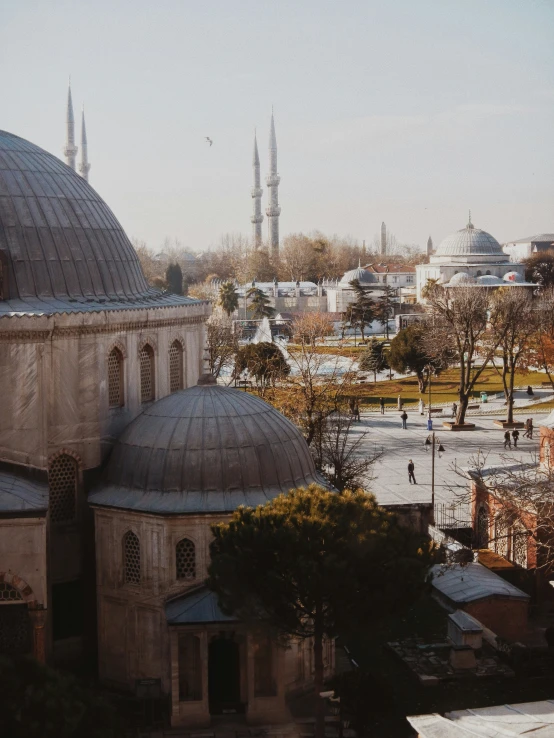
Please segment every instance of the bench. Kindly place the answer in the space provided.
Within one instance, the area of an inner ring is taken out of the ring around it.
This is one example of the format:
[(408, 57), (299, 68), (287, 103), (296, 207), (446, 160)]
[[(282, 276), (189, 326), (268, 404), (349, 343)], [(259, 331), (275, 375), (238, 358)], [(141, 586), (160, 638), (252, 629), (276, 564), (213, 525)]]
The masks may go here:
[(443, 408), (431, 408), (430, 411), (427, 411), (432, 415), (437, 415), (442, 414), (443, 410)]
[(468, 404), (467, 409), (468, 410), (476, 410), (480, 409), (480, 404)]

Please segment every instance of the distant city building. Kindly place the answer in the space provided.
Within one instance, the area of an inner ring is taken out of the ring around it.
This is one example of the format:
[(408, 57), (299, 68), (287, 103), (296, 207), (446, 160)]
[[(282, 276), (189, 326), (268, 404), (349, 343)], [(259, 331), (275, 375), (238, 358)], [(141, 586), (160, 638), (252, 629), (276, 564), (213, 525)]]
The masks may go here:
[(525, 284), (524, 275), (525, 268), (523, 264), (510, 262), (496, 239), (487, 232), (474, 227), (470, 217), (467, 227), (445, 238), (431, 257), (428, 264), (416, 265), (417, 283), (417, 301), (422, 299), (421, 291), (430, 279), (442, 285), (480, 284), (486, 286)]
[(397, 263), (371, 263), (363, 267), (363, 268), (372, 274), (376, 276), (378, 282), (389, 285), (394, 288), (402, 287), (415, 288), (416, 280), (416, 271), (415, 267)]
[(334, 313), (344, 313), (350, 304), (356, 301), (356, 295), (351, 283), (356, 280), (376, 297), (383, 293), (383, 287), (377, 276), (366, 269), (360, 266), (357, 268), (346, 272), (340, 280), (332, 281), (327, 280), (322, 282), (327, 294), (327, 311)]
[(506, 243), (503, 246), (503, 250), (510, 258), (510, 260), (516, 262), (520, 260), (528, 258), (534, 254), (550, 250), (554, 250), (554, 233), (544, 233), (533, 236)]

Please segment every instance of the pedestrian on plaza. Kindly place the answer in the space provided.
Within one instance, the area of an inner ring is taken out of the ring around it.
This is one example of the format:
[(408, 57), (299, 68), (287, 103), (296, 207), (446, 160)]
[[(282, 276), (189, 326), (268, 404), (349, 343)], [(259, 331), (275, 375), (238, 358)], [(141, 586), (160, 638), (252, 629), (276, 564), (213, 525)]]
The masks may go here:
[(514, 448), (517, 448), (517, 444), (519, 437), (519, 431), (516, 429), (515, 428), (512, 432), (512, 436), (514, 445)]
[(528, 397), (529, 396), (533, 396), (534, 394), (533, 389), (531, 385), (528, 385), (527, 390)]
[(423, 401), (420, 397), (419, 404), (419, 414), (423, 416), (424, 414), (424, 408), (425, 406)]
[(405, 410), (401, 413), (402, 427), (404, 429), (407, 429), (407, 420), (408, 416)]
[(385, 413), (385, 402), (383, 397), (381, 397), (379, 401), (380, 407), (380, 411), (383, 416)]
[(507, 430), (504, 434), (504, 449), (509, 448), (511, 449), (511, 441), (510, 432), (511, 431)]
[(455, 419), (457, 414), (457, 411), (458, 407), (456, 402), (453, 402), (452, 407), (452, 416), (451, 414), (452, 419)]
[(412, 459), (409, 460), (408, 468), (409, 482), (412, 483), (417, 484), (414, 474), (414, 470), (415, 468)]
[(526, 437), (532, 440), (533, 426), (532, 418), (528, 418), (525, 423), (525, 431), (522, 437)]
[(360, 421), (360, 420), (359, 400), (355, 398), (353, 412), (353, 416), (354, 420)]

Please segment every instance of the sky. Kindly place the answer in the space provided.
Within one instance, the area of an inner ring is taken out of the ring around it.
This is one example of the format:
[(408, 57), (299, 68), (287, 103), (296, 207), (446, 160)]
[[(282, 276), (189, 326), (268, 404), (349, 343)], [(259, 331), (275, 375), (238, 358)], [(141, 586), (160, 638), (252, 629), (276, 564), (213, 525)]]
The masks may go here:
[[(166, 237), (177, 239), (185, 249), (204, 250), (218, 243), (223, 233), (250, 233), (253, 133), (257, 127), (263, 184), (268, 171), (268, 133), (272, 105), (275, 112), (280, 177), (281, 233), (319, 231), (371, 242), (383, 221), (400, 242), (424, 246), (430, 234), (435, 243), (466, 224), (469, 208), (475, 224), (503, 242), (554, 230), (554, 0), (169, 0), (0, 0), (0, 62), (2, 73), (0, 128), (24, 137), (61, 158), (64, 143), (67, 81), (70, 74), (75, 112), (85, 103), (91, 184), (108, 203), (129, 235), (158, 250)], [(261, 202), (267, 208), (267, 190)]]

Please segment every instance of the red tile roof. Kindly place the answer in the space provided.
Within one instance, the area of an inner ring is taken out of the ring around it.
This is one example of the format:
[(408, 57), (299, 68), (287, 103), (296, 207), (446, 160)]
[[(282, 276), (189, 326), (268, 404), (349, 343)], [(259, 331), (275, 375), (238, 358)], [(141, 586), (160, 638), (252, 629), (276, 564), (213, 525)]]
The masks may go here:
[(402, 264), (392, 263), (373, 263), (365, 266), (363, 268), (371, 273), (380, 274), (389, 273), (393, 274), (404, 273), (415, 273), (415, 267)]

